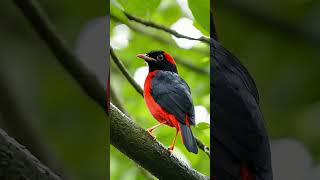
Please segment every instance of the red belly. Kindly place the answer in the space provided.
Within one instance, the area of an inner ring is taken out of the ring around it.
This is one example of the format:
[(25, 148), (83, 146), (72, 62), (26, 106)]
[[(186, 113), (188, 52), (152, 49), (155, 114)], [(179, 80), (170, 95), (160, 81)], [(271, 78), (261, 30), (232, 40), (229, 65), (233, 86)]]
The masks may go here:
[(144, 98), (148, 108), (153, 116), (158, 122), (162, 123), (166, 121), (167, 121), (165, 124), (169, 126), (178, 128), (179, 127), (178, 122), (174, 116), (174, 115), (171, 114), (165, 111), (160, 105), (156, 103), (151, 94), (151, 81), (152, 77), (156, 74), (157, 71), (154, 71), (149, 73), (145, 81), (144, 88)]

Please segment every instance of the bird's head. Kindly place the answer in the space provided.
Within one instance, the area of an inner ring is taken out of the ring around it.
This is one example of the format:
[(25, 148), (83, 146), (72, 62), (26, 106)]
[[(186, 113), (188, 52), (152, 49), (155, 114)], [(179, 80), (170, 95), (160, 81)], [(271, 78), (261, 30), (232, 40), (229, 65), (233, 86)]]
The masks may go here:
[(173, 72), (178, 73), (177, 71), (176, 64), (172, 56), (166, 52), (165, 51), (157, 50), (153, 50), (146, 54), (139, 54), (136, 56), (146, 61), (149, 67), (149, 72), (151, 72), (157, 70), (169, 71)]

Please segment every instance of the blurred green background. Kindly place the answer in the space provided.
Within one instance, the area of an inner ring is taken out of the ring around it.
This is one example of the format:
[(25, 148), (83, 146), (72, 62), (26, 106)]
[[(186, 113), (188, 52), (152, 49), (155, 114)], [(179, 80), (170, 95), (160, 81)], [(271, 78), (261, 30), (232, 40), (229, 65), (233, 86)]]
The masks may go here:
[[(4, 112), (6, 108), (1, 108), (0, 126), (19, 142), (24, 145), (37, 157), (54, 171), (67, 179), (85, 180), (92, 179), (100, 180), (108, 177), (107, 155), (108, 149), (106, 117), (105, 112), (86, 96), (74, 80), (57, 62), (54, 56), (34, 31), (18, 9), (10, 0), (0, 1), (0, 63), (1, 87), (5, 86), (15, 103), (15, 110), (10, 113)], [(70, 48), (74, 50), (81, 31), (93, 18), (106, 15), (109, 7), (106, 2), (75, 0), (67, 1), (59, 0), (55, 1), (46, 0), (38, 2), (55, 26), (57, 31), (67, 42)], [(27, 145), (29, 141), (34, 141), (41, 145), (43, 156), (32, 150), (36, 148)], [(9, 94), (1, 94), (0, 101), (3, 107), (8, 107), (4, 100)], [(26, 131), (31, 131), (34, 137), (27, 137)], [(19, 121), (16, 117), (22, 117)], [(108, 67), (104, 66), (105, 72)]]
[[(256, 82), (260, 93), (261, 107), (273, 145), (280, 140), (289, 139), (299, 143), (308, 154), (301, 157), (305, 159), (310, 158), (311, 170), (319, 169), (320, 157), (319, 131), (320, 101), (319, 71), (320, 13), (320, 2), (312, 0), (274, 1), (225, 0), (215, 2), (215, 18), (218, 35), (222, 44), (237, 56), (249, 70)], [(55, 60), (55, 58), (20, 13), (9, 0), (0, 1), (0, 63), (1, 79), (14, 96), (22, 115), (50, 156), (41, 160), (52, 169), (71, 179), (105, 179), (107, 172), (107, 131), (105, 115), (80, 89), (74, 81)], [(166, 33), (132, 23), (137, 28), (134, 32), (130, 27), (116, 26), (128, 22), (120, 10), (121, 5), (129, 12), (144, 19), (151, 20), (170, 27), (183, 17), (190, 19), (193, 25), (204, 35), (208, 35), (205, 11), (195, 12), (208, 2), (176, 0), (150, 1), (135, 0), (129, 1), (111, 1), (111, 13), (121, 19), (122, 23), (112, 18), (110, 24), (111, 37), (115, 38), (114, 44), (117, 55), (122, 59), (132, 75), (145, 64), (134, 56), (138, 53), (144, 53), (154, 49), (162, 49), (184, 61), (177, 61), (179, 73), (190, 85), (195, 105), (201, 105), (209, 110), (209, 80), (207, 76), (186, 68), (181, 62), (189, 62), (209, 72), (208, 47), (201, 43), (181, 47)], [(64, 37), (71, 48), (75, 49), (80, 32), (90, 22), (97, 17), (105, 15), (108, 7), (94, 1), (53, 1), (45, 0), (40, 3), (59, 33)], [(113, 65), (112, 70), (111, 84), (127, 111), (141, 127), (147, 128), (157, 123), (151, 116), (141, 98)], [(146, 175), (137, 165), (111, 146), (111, 179), (146, 179)], [(209, 174), (209, 160), (203, 152), (196, 155), (186, 152), (179, 137), (175, 151), (189, 161), (192, 167), (205, 174)], [(0, 126), (24, 145), (23, 138), (13, 136), (24, 130), (14, 121), (9, 121), (3, 114), (0, 119)], [(165, 145), (170, 145), (174, 134), (174, 129), (167, 127), (161, 127), (154, 131), (159, 141)], [(209, 129), (192, 128), (196, 135), (209, 146)], [(292, 152), (291, 146), (286, 146), (279, 151), (280, 157)], [(297, 155), (289, 159), (282, 159), (285, 163), (296, 164)], [(116, 38), (116, 29), (120, 29), (120, 35), (126, 35), (127, 45), (121, 36)], [(274, 171), (279, 174), (278, 170), (286, 165), (274, 165)], [(287, 171), (295, 175), (296, 171), (291, 168)], [(186, 9), (186, 3), (192, 15)], [(290, 179), (287, 175), (281, 179)]]
[[(319, 141), (320, 137), (320, 73), (319, 69), (320, 61), (319, 49), (320, 37), (320, 1), (308, 0), (278, 1), (262, 0), (258, 1), (244, 0), (224, 0), (214, 2), (216, 27), (219, 39), (223, 45), (236, 55), (247, 68), (255, 80), (260, 94), (260, 103), (272, 144), (273, 167), (276, 179), (320, 179), (320, 145)], [(300, 167), (296, 169), (291, 166), (300, 166), (304, 161), (308, 161), (308, 167)], [(280, 149), (279, 142), (283, 142), (288, 140), (295, 143), (285, 143)], [(306, 175), (317, 174), (317, 178)], [(306, 153), (299, 153), (296, 148)], [(296, 175), (301, 172), (305, 175)], [(296, 146), (292, 144), (300, 144)]]
[[(177, 62), (178, 71), (180, 75), (190, 86), (194, 103), (198, 108), (200, 112), (198, 118), (202, 123), (192, 129), (195, 135), (205, 143), (205, 145), (210, 146), (210, 130), (208, 125), (209, 117), (208, 111), (210, 106), (209, 75), (209, 46), (203, 43), (186, 40), (176, 42), (168, 33), (150, 28), (128, 20), (121, 11), (121, 9), (138, 17), (158, 23), (174, 29), (189, 36), (197, 37), (201, 35), (209, 36), (209, 0), (197, 1), (199, 0), (180, 0), (176, 1), (168, 0), (153, 0), (149, 1), (139, 0), (128, 1), (124, 0), (112, 0), (110, 6), (110, 22), (111, 45), (114, 49), (117, 55), (128, 69), (130, 73), (139, 84), (143, 85), (147, 71), (147, 64), (142, 60), (135, 57), (140, 53), (146, 53), (152, 50), (164, 50), (173, 56)], [(158, 123), (152, 116), (147, 108), (143, 99), (129, 83), (117, 68), (115, 64), (111, 62), (111, 87), (124, 108), (139, 126), (145, 129), (155, 125)], [(110, 157), (111, 175), (111, 179), (132, 180), (137, 179), (141, 180), (151, 178), (139, 166), (115, 148), (111, 146)], [(174, 151), (174, 154), (180, 157), (194, 168), (205, 175), (209, 176), (210, 167), (209, 158), (201, 149), (198, 154), (189, 153), (182, 143), (181, 137), (179, 134)], [(167, 126), (162, 126), (153, 131), (159, 141), (167, 147), (171, 144), (176, 130)], [(184, 62), (191, 64), (201, 69), (202, 73), (191, 70), (182, 64)], [(115, 97), (111, 97), (112, 102)]]

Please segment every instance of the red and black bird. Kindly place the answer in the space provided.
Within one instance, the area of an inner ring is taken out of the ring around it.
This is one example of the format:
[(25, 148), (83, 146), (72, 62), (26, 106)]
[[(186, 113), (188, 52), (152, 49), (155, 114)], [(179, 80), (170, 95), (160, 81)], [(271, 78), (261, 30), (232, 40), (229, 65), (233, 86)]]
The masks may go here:
[(159, 50), (155, 50), (145, 54), (139, 54), (136, 56), (144, 60), (148, 63), (149, 71), (144, 84), (144, 98), (147, 106), (153, 116), (160, 124), (147, 129), (151, 136), (153, 130), (163, 124), (176, 128), (176, 133), (172, 145), (168, 148), (171, 154), (172, 153), (178, 133), (181, 132), (182, 139), (186, 149), (190, 152), (197, 153), (198, 151), (197, 144), (191, 130), (191, 125), (195, 125), (195, 114), (190, 89), (188, 85), (178, 74), (176, 64), (172, 56), (166, 52)]
[[(211, 32), (211, 71), (210, 75), (211, 81), (210, 83), (211, 113), (212, 128), (210, 134), (212, 147), (211, 149), (213, 157), (211, 160), (211, 177), (216, 180), (273, 180), (271, 162), (271, 157), (269, 141), (262, 114), (259, 105), (259, 94), (253, 79), (247, 70), (234, 55), (225, 48), (217, 41), (215, 32)], [(211, 29), (215, 30), (213, 22), (213, 18), (211, 15)]]

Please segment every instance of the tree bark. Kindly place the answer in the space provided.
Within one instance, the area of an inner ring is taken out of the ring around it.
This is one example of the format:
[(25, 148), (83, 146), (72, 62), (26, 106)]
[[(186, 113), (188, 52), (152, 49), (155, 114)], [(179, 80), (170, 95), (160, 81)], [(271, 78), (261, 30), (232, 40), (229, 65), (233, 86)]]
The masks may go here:
[(12, 138), (7, 135), (1, 128), (0, 130), (0, 179), (3, 180), (61, 180), (61, 178), (44, 165), (25, 148), (25, 147), (21, 145)]
[(161, 179), (172, 179), (205, 180), (209, 179), (209, 178), (193, 169), (174, 155), (170, 155), (170, 154), (166, 147), (165, 147), (157, 141), (152, 138), (146, 131), (138, 126), (130, 119), (113, 105), (111, 104), (110, 108), (111, 132), (111, 144), (121, 151), (123, 153), (146, 169), (158, 178)]

